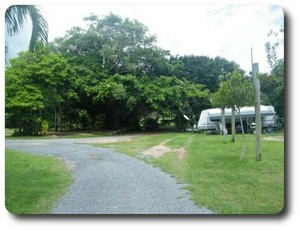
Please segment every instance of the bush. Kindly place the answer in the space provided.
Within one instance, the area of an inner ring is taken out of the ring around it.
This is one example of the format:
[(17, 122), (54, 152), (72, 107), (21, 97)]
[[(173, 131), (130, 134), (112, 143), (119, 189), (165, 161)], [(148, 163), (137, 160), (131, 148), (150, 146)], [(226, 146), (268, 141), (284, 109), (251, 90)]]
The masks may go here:
[(43, 120), (42, 120), (41, 124), (40, 131), (42, 135), (46, 135), (48, 133), (49, 129), (49, 125), (47, 121)]
[(143, 127), (144, 125), (145, 130), (150, 131), (157, 130), (159, 126), (158, 123), (157, 119), (151, 118), (153, 117), (148, 117), (146, 118), (145, 118), (143, 122)]

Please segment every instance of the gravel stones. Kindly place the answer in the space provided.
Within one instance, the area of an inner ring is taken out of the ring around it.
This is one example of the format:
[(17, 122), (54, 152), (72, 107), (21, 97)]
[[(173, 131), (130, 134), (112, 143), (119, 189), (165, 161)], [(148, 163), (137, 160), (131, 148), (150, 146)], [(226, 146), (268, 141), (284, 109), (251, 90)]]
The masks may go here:
[[(87, 144), (75, 144), (83, 141), (80, 139), (55, 139), (23, 140), (12, 140), (6, 140), (6, 148), (14, 149), (26, 152), (45, 155), (52, 155), (58, 158), (65, 160), (70, 167), (75, 180), (66, 193), (52, 211), (53, 214), (211, 214), (211, 211), (203, 207), (197, 207), (189, 198), (189, 193), (183, 187), (187, 185), (178, 184), (174, 178), (154, 167), (141, 161), (123, 154), (118, 153), (110, 149), (106, 149), (92, 146)], [(95, 138), (91, 138), (90, 142), (95, 142)], [(89, 142), (86, 138), (85, 142)]]

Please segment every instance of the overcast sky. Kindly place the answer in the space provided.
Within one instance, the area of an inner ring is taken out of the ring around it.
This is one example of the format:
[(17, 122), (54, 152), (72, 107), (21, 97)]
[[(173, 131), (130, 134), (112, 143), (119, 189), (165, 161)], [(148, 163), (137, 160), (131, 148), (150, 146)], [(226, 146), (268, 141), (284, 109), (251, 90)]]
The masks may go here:
[[(272, 38), (267, 36), (270, 30), (278, 31), (280, 27), (284, 24), (284, 15), (281, 7), (270, 5), (214, 5), (192, 4), (154, 4), (150, 5), (144, 4), (112, 4), (86, 5), (82, 4), (78, 5), (55, 5), (45, 4), (40, 6), (44, 13), (49, 25), (49, 41), (53, 41), (54, 38), (64, 36), (65, 32), (74, 26), (85, 26), (83, 18), (93, 13), (101, 17), (110, 13), (117, 14), (123, 18), (136, 19), (148, 27), (151, 34), (156, 34), (158, 46), (164, 49), (169, 50), (172, 55), (205, 55), (211, 57), (220, 56), (237, 63), (246, 71), (251, 71), (251, 60), (250, 49), (252, 46), (254, 57), (254, 62), (259, 62), (260, 72), (269, 72), (269, 68), (266, 60), (266, 56), (264, 44)], [(9, 42), (9, 56), (14, 56), (21, 50), (26, 50), (28, 47), (31, 30), (27, 25), (19, 35), (5, 39)], [(278, 50), (280, 57), (283, 57), (283, 45)], [(279, 40), (283, 43), (283, 38)]]

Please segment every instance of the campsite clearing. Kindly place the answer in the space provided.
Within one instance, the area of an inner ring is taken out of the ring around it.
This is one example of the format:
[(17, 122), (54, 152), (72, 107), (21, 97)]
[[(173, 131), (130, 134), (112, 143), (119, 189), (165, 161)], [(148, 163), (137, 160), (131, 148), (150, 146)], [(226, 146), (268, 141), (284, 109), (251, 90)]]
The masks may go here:
[[(284, 207), (284, 142), (273, 140), (283, 139), (283, 134), (279, 134), (263, 135), (262, 146), (263, 152), (262, 161), (258, 162), (254, 160), (255, 148), (255, 135), (250, 134), (246, 135), (247, 141), (247, 145), (245, 154), (245, 158), (242, 162), (239, 159), (243, 143), (243, 139), (242, 135), (236, 135), (236, 143), (230, 143), (230, 136), (223, 137), (219, 135), (205, 135), (197, 133), (163, 133), (165, 134), (147, 135), (136, 136), (125, 144), (121, 142), (117, 143), (103, 144), (99, 146), (113, 148), (120, 152), (136, 157), (154, 165), (175, 176), (178, 182), (188, 184), (187, 189), (192, 193), (192, 198), (198, 205), (202, 205), (221, 214), (278, 214)], [(164, 148), (168, 148), (171, 151), (156, 155), (154, 151), (151, 157), (151, 150), (155, 151), (155, 147), (160, 146)], [(175, 149), (181, 149), (185, 149), (185, 153), (179, 158)], [(142, 152), (148, 152), (146, 157)]]

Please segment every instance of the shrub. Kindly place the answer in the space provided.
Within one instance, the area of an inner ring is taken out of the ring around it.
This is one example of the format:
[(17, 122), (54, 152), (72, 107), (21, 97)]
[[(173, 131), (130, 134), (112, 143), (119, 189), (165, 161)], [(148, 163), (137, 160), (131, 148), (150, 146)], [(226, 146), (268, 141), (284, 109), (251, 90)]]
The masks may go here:
[(143, 125), (145, 129), (146, 130), (150, 131), (157, 130), (159, 126), (158, 123), (157, 119), (150, 117), (148, 117), (144, 119), (143, 124)]
[(43, 120), (42, 120), (41, 124), (40, 131), (42, 135), (46, 135), (48, 133), (49, 129), (49, 125), (47, 121)]

